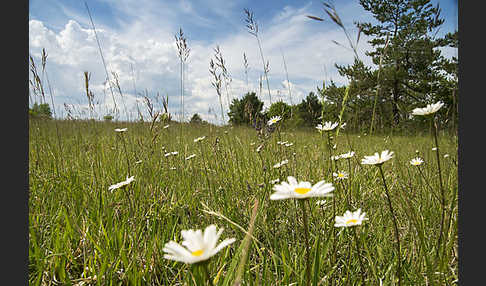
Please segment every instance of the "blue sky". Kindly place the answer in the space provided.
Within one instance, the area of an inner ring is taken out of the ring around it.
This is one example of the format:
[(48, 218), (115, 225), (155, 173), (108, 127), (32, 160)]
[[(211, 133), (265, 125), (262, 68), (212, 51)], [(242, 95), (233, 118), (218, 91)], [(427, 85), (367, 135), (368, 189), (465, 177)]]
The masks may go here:
[[(219, 45), (232, 79), (228, 92), (223, 95), (225, 114), (231, 98), (240, 98), (248, 90), (259, 92), (259, 80), (263, 69), (256, 39), (246, 31), (243, 8), (248, 8), (252, 11), (260, 29), (259, 34), (265, 59), (270, 63), (269, 81), (273, 101), (280, 99), (289, 102), (288, 88), (283, 62), (283, 56), (288, 70), (293, 102), (297, 103), (325, 80), (333, 80), (339, 84), (345, 84), (346, 80), (337, 74), (334, 64), (350, 64), (353, 60), (353, 53), (334, 44), (332, 40), (347, 44), (344, 34), (335, 24), (328, 21), (321, 1), (236, 1), (214, 0), (200, 1), (178, 0), (169, 1), (89, 0), (88, 4), (109, 72), (116, 72), (124, 96), (114, 95), (119, 107), (123, 103), (127, 110), (120, 110), (120, 119), (136, 118), (136, 105), (145, 110), (142, 95), (147, 94), (154, 102), (158, 102), (157, 95), (169, 96), (169, 111), (174, 114), (180, 113), (180, 68), (174, 39), (174, 35), (182, 28), (191, 50), (185, 73), (184, 102), (186, 120), (194, 113), (199, 113), (205, 119), (216, 123), (220, 121), (219, 101), (215, 90), (211, 85), (209, 61), (214, 55), (214, 48)], [(106, 76), (84, 1), (29, 0), (29, 51), (36, 63), (40, 63), (40, 52), (44, 47), (48, 54), (46, 69), (51, 86), (58, 116), (66, 116), (65, 102), (80, 114), (86, 114), (87, 102), (83, 89), (83, 73), (88, 70), (91, 74), (90, 87), (95, 95), (99, 118), (108, 112), (114, 105), (106, 80)], [(357, 37), (353, 21), (373, 21), (371, 15), (360, 6), (358, 1), (344, 0), (334, 2), (336, 9), (352, 36)], [(438, 35), (457, 29), (457, 8), (454, 0), (432, 1), (440, 4), (445, 22)], [(363, 37), (358, 47), (361, 59), (368, 64), (372, 63), (363, 53), (370, 48)], [(246, 84), (243, 62), (243, 52), (247, 55), (249, 62), (249, 85)], [(319, 22), (309, 19), (305, 15), (312, 15), (324, 18), (326, 22)], [(260, 97), (268, 105), (266, 83)], [(449, 56), (456, 54), (456, 50), (448, 49), (443, 52)], [(208, 114), (209, 107), (216, 111)], [(161, 104), (154, 104), (156, 108), (161, 108)]]

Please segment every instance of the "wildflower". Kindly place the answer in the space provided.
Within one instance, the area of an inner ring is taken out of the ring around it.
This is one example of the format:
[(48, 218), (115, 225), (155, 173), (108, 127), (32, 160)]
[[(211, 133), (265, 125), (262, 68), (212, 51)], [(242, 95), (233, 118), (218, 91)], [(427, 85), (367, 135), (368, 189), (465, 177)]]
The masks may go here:
[(166, 125), (162, 128), (164, 129), (167, 129), (170, 125)]
[(334, 122), (334, 123), (327, 121), (329, 122), (325, 122), (324, 125), (320, 124), (317, 125), (316, 128), (321, 131), (330, 131), (334, 129), (339, 124), (338, 122)]
[(116, 127), (115, 132), (120, 132), (121, 133), (127, 131), (127, 128), (117, 128)]
[(279, 116), (274, 116), (272, 117), (271, 117), (269, 121), (266, 123), (270, 126), (280, 121), (281, 119), (281, 117)]
[(287, 147), (289, 147), (293, 145), (293, 143), (288, 143), (284, 145)]
[(170, 170), (176, 170), (176, 167), (170, 167)]
[(354, 156), (355, 152), (354, 151), (350, 151), (350, 152), (339, 155), (339, 157), (344, 159), (348, 159)]
[(279, 168), (284, 165), (288, 163), (288, 160), (286, 159), (274, 165), (273, 168)]
[(335, 227), (348, 227), (357, 225), (361, 225), (364, 220), (368, 220), (369, 219), (365, 217), (366, 213), (365, 212), (361, 213), (361, 209), (360, 208), (354, 212), (350, 212), (349, 210), (346, 211), (343, 216), (336, 216), (335, 219)]
[(436, 151), (437, 149), (437, 147), (433, 147), (432, 150), (432, 151)]
[(165, 157), (174, 156), (178, 154), (178, 151), (173, 151), (175, 152), (169, 152), (164, 154)]
[(439, 101), (437, 103), (433, 104), (428, 104), (426, 107), (422, 108), (416, 108), (412, 110), (412, 115), (427, 115), (432, 114), (438, 111), (438, 110), (445, 104)]
[(183, 240), (181, 244), (179, 244), (174, 241), (170, 241), (166, 243), (163, 249), (165, 253), (163, 258), (190, 264), (191, 264), (207, 260), (216, 254), (222, 249), (235, 241), (235, 238), (226, 239), (216, 246), (216, 244), (224, 228), (220, 228), (218, 232), (216, 232), (216, 226), (212, 224), (204, 229), (204, 233), (200, 230), (182, 230), (181, 233)]
[(133, 181), (134, 181), (134, 176), (129, 177), (127, 176), (126, 180), (115, 184), (110, 186), (109, 185), (108, 191), (109, 189), (112, 193), (113, 191), (113, 190), (117, 189), (129, 184)]
[(298, 182), (292, 175), (287, 177), (288, 182), (283, 182), (280, 184), (274, 185), (273, 190), (277, 191), (271, 195), (270, 198), (272, 200), (278, 200), (291, 198), (302, 199), (312, 197), (328, 197), (332, 196), (332, 192), (334, 188), (331, 183), (327, 183), (323, 180), (319, 182), (312, 186), (310, 182), (303, 181)]
[(410, 164), (414, 166), (418, 166), (422, 164), (424, 162), (420, 157), (416, 157), (416, 158), (411, 159)]
[(199, 137), (195, 139), (194, 140), (195, 143), (199, 142), (205, 139), (207, 137), (205, 136), (201, 136), (203, 137)]
[(336, 173), (337, 172), (333, 172), (333, 177), (334, 177), (339, 180), (347, 179), (348, 177), (348, 173), (343, 171), (339, 171)]
[(275, 184), (281, 181), (279, 180), (281, 179), (277, 178), (275, 179), (270, 181), (271, 184)]
[(340, 159), (341, 158), (340, 155), (333, 155), (332, 157), (331, 155), (331, 160), (336, 161)]
[(344, 129), (346, 125), (346, 122), (345, 122), (341, 124), (340, 127), (342, 129)]
[(368, 156), (364, 156), (364, 157), (361, 162), (361, 164), (378, 165), (380, 165), (387, 161), (393, 157), (393, 151), (383, 150), (380, 155), (376, 152), (374, 155)]
[(189, 160), (197, 156), (194, 154), (193, 154), (189, 155), (189, 156), (185, 158), (185, 160)]

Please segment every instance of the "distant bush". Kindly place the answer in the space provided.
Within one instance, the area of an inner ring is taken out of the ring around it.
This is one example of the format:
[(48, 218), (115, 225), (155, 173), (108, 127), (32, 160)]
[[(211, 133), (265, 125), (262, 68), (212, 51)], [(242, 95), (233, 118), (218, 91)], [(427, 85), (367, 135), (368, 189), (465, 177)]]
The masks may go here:
[(35, 102), (32, 108), (29, 108), (29, 116), (39, 118), (51, 119), (52, 117), (52, 113), (49, 104), (45, 103), (40, 104), (36, 103)]
[(202, 120), (202, 119), (198, 113), (195, 113), (191, 118), (189, 123), (192, 124), (202, 124), (206, 122)]

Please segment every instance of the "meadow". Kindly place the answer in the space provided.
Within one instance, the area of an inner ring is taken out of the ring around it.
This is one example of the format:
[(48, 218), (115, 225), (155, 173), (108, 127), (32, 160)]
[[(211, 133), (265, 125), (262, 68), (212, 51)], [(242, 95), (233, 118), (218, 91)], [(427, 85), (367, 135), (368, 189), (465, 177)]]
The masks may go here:
[[(155, 122), (104, 122), (89, 120), (43, 120), (31, 119), (29, 123), (29, 285), (305, 285), (309, 282), (313, 285), (453, 285), (458, 281), (457, 201), (458, 193), (457, 136), (439, 128), (437, 151), (433, 134), (427, 130), (413, 130), (408, 134), (360, 133), (338, 128), (328, 133), (313, 129), (288, 129), (280, 122), (269, 132), (262, 135), (250, 127), (202, 125)], [(172, 240), (181, 242), (181, 230), (204, 229), (211, 224), (224, 229), (220, 239), (235, 238), (234, 242), (210, 258), (205, 265), (182, 263), (164, 258), (164, 245)], [(314, 184), (322, 180), (334, 186), (333, 197), (321, 198), (270, 200), (274, 186), (287, 180), (288, 176)], [(368, 220), (352, 227), (335, 227), (335, 217), (360, 208)], [(362, 158), (384, 150), (394, 151), (393, 157), (379, 166), (362, 164)], [(108, 189), (131, 176), (135, 179), (121, 188)], [(354, 151), (353, 157), (334, 160), (330, 157)], [(340, 181), (332, 172), (345, 171), (348, 177)], [(409, 162), (417, 156), (425, 162), (416, 166)], [(399, 231), (399, 251), (395, 229)], [(275, 165), (285, 160), (289, 160), (280, 167)], [(393, 207), (393, 217), (390, 212), (390, 203)], [(128, 128), (120, 133), (114, 130)]]

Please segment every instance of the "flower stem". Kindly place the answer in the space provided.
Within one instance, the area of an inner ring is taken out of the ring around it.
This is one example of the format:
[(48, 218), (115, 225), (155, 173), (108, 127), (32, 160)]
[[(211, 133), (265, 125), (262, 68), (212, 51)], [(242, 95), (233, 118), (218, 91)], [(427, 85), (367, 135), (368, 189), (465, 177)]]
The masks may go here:
[(365, 275), (364, 277), (365, 270), (360, 253), (359, 244), (359, 239), (358, 237), (356, 228), (354, 228), (354, 235), (355, 239), (356, 247), (357, 254), (361, 269), (362, 283), (363, 284), (365, 284)]
[(128, 155), (126, 147), (126, 145), (123, 134), (120, 134), (120, 136), (122, 139), (124, 149), (125, 153), (125, 155), (127, 163), (127, 167), (128, 177), (130, 174), (130, 164)]
[[(436, 252), (436, 257), (438, 257), (441, 244), (443, 229), (444, 225), (445, 209), (446, 204), (445, 197), (444, 188), (443, 188), (441, 172), (440, 164), (439, 145), (438, 147), (437, 129), (438, 129), (436, 120), (434, 122), (433, 131), (435, 143), (436, 151), (437, 164), (438, 166), (439, 179), (441, 194), (441, 205), (442, 209), (441, 218), (440, 229)], [(432, 120), (434, 120), (434, 116)]]
[[(330, 132), (327, 132), (329, 155), (331, 179), (334, 184), (334, 178), (332, 175), (333, 171), (332, 158), (332, 145), (330, 136)], [(333, 266), (336, 258), (336, 231), (334, 227), (332, 231), (333, 239), (333, 250), (331, 264)], [(333, 214), (332, 218), (334, 219), (336, 216), (336, 198), (335, 194), (332, 198), (333, 202)]]
[(205, 261), (203, 264), (203, 269), (206, 277), (208, 281), (210, 286), (213, 286), (213, 283), (210, 277), (208, 267), (208, 261)]
[(371, 254), (369, 250), (368, 244), (367, 243), (365, 238), (364, 240), (364, 248), (367, 254), (369, 262), (372, 267), (371, 267), (373, 274), (374, 277), (376, 281), (377, 284), (379, 280), (379, 279), (377, 275), (376, 267), (375, 266), (373, 262), (372, 264), (373, 258), (372, 260)]
[(381, 165), (378, 165), (383, 182), (387, 198), (387, 201), (394, 225), (395, 234), (397, 242), (397, 245), (396, 243), (398, 257), (397, 262), (397, 267), (398, 285), (401, 285), (401, 262), (400, 247), (400, 243), (398, 227), (397, 222), (392, 205), (389, 193)]
[(308, 221), (306, 209), (304, 200), (299, 200), (302, 209), (304, 226), (305, 243), (306, 251), (306, 285), (309, 286), (310, 284), (310, 253), (309, 240)]

